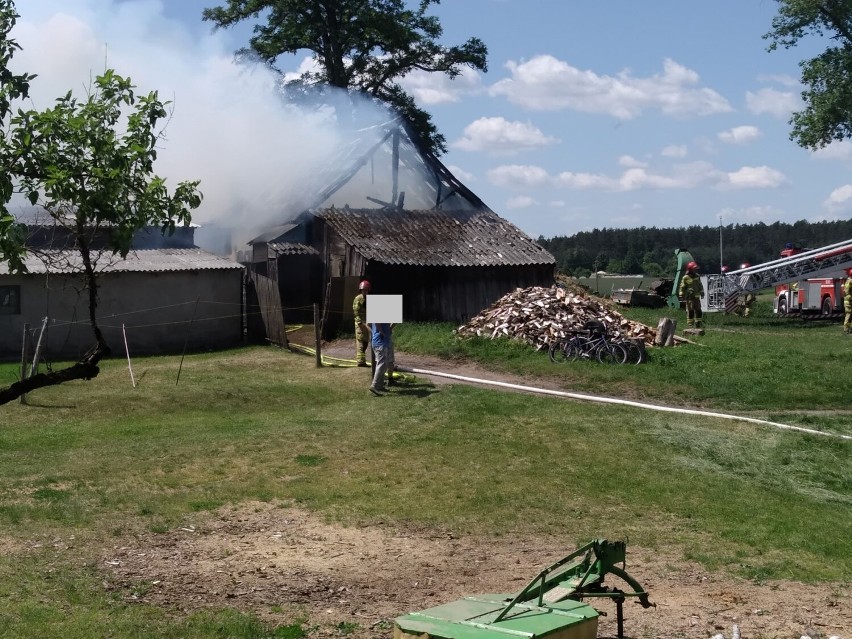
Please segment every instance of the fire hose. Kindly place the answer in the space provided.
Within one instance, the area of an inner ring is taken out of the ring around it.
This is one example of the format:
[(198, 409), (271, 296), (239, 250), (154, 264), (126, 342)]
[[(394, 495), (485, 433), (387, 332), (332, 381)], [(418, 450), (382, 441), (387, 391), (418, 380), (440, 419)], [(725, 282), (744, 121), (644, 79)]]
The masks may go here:
[(832, 437), (852, 441), (852, 435), (828, 432), (755, 418), (717, 412), (673, 407), (608, 397), (546, 389), (505, 382), (463, 376), (437, 371), (397, 366), (397, 370), (409, 373), (443, 377), (471, 383), (495, 386), (515, 390), (593, 402), (625, 406), (656, 411), (710, 417), (751, 423), (814, 435)]

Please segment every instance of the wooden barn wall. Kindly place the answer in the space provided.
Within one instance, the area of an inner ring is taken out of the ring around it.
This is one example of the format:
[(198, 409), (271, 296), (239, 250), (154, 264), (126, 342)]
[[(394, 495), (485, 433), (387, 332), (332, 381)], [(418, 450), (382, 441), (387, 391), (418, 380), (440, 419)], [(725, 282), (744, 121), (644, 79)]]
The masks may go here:
[(278, 286), (276, 281), (256, 272), (250, 272), (248, 278), (246, 292), (246, 312), (248, 337), (249, 341), (256, 343), (271, 343), (287, 346), (287, 341), (284, 320), (281, 310), (281, 300)]
[[(519, 287), (540, 286), (550, 287), (554, 281), (554, 265), (540, 265), (479, 267), (446, 267), (412, 266), (367, 261), (321, 220), (317, 220), (316, 232), (321, 256), (323, 277), (321, 286), (324, 296), (326, 283), (332, 278), (349, 277), (365, 278), (371, 281), (373, 294), (399, 294), (403, 296), (403, 312), (405, 321), (440, 321), (465, 322), (492, 304), (505, 294)], [(336, 306), (348, 302), (344, 300), (332, 304)]]
[[(319, 261), (316, 255), (297, 254), (299, 255), (283, 255), (274, 260), (270, 260), (270, 277), (278, 280), (281, 301), (285, 321), (289, 324), (313, 323), (313, 304), (322, 302), (320, 294), (321, 287)], [(271, 274), (273, 267), (275, 275)]]

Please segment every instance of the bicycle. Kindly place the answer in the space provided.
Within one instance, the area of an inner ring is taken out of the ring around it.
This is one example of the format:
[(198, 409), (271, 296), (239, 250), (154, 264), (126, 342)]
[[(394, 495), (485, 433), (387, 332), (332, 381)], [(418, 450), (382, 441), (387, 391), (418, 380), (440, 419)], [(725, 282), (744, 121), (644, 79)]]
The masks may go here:
[(635, 339), (633, 339), (621, 336), (620, 333), (616, 333), (614, 340), (617, 344), (624, 348), (627, 354), (626, 361), (625, 363), (636, 365), (645, 363), (647, 360), (647, 352), (639, 345)]
[(610, 340), (605, 330), (601, 331), (595, 326), (592, 330), (582, 331), (573, 331), (568, 339), (552, 343), (547, 354), (553, 363), (559, 363), (581, 359), (588, 359), (607, 364), (624, 364), (627, 359), (627, 350), (615, 341)]

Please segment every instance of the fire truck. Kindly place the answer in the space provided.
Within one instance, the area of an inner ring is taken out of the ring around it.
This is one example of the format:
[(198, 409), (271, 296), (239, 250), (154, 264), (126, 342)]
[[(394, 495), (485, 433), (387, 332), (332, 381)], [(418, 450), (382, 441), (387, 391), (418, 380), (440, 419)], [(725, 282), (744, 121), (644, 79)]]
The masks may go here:
[(702, 276), (707, 295), (702, 304), (708, 312), (733, 312), (744, 294), (770, 288), (775, 289), (774, 306), (775, 313), (786, 315), (798, 314), (807, 317), (831, 317), (843, 312), (842, 284), (846, 269), (852, 267), (852, 239), (816, 249), (808, 249), (793, 245), (786, 245), (779, 258), (768, 262), (717, 275)]
[(776, 286), (773, 307), (774, 312), (780, 315), (819, 315), (826, 319), (843, 315), (843, 296), (842, 287), (844, 280), (843, 276), (836, 278), (813, 278), (790, 284)]
[[(812, 278), (776, 286), (773, 302), (773, 310), (776, 314), (783, 315), (820, 316), (825, 319), (841, 316), (843, 312), (843, 294), (842, 287), (845, 278), (842, 271), (829, 277)], [(809, 250), (804, 248), (797, 244), (788, 243), (780, 253), (780, 257), (790, 257)]]

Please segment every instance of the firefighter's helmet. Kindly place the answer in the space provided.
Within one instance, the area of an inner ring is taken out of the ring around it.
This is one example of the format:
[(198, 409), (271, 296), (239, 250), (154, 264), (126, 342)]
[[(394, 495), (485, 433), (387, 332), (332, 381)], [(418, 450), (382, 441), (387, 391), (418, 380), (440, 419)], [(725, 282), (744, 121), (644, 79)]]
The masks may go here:
[(371, 289), (371, 285), (369, 281), (368, 280), (364, 280), (359, 283), (359, 290), (365, 291), (369, 291)]
[(686, 267), (688, 271), (693, 271), (698, 269), (698, 265), (695, 261), (691, 261), (687, 263)]
[(721, 273), (726, 273), (729, 271), (729, 267), (727, 265), (723, 265), (721, 268)]
[(745, 262), (741, 264), (740, 268), (743, 269), (749, 268), (751, 265), (750, 263), (746, 262)]
[(846, 269), (846, 273), (848, 277), (852, 278), (852, 267)]

